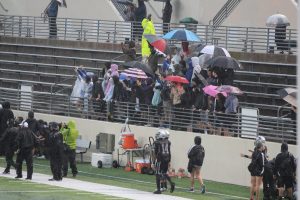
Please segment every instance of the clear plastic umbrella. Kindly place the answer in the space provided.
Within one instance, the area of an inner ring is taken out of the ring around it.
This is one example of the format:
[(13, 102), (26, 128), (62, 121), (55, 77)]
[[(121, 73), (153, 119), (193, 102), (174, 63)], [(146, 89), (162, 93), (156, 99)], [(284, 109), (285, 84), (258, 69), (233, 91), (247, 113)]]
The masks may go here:
[(290, 24), (288, 19), (285, 15), (281, 14), (277, 13), (279, 14), (275, 14), (268, 17), (267, 20), (266, 25), (269, 27), (284, 26), (289, 26)]

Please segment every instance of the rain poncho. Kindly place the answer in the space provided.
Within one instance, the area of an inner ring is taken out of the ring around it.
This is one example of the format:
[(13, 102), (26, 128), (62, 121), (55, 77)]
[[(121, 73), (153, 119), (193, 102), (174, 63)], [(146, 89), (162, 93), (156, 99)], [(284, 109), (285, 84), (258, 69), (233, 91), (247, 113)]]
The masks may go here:
[(60, 130), (63, 135), (64, 144), (65, 142), (70, 148), (72, 150), (76, 149), (76, 140), (78, 137), (79, 133), (77, 129), (76, 130), (76, 125), (74, 120), (70, 120), (72, 121), (69, 121), (66, 128), (63, 128)]
[(153, 20), (149, 20), (146, 18), (144, 19), (143, 19), (142, 23), (143, 31), (144, 29), (142, 40), (142, 57), (149, 57), (151, 53), (151, 51), (149, 47), (147, 39), (143, 36), (146, 34), (150, 34), (154, 35), (156, 34), (153, 22), (151, 21)]
[(74, 85), (70, 98), (71, 102), (75, 104), (78, 103), (78, 102), (80, 98), (84, 98), (84, 94), (85, 94), (84, 90), (85, 80), (86, 76), (91, 76), (95, 75), (91, 72), (87, 72), (83, 69), (78, 69), (76, 70), (77, 74), (77, 78)]
[[(192, 57), (191, 60), (193, 68), (193, 72), (191, 80), (193, 80), (193, 79), (196, 75), (199, 75), (201, 71), (201, 66), (199, 64), (199, 58), (197, 57)], [(200, 76), (196, 76), (198, 77)]]
[(152, 99), (152, 102), (151, 102), (153, 106), (158, 106), (161, 102), (161, 88), (162, 90), (161, 85), (158, 81), (157, 83), (156, 81), (155, 86), (153, 90), (154, 92)]
[(103, 100), (107, 102), (111, 100), (113, 95), (114, 87), (114, 82), (112, 77), (114, 76), (118, 76), (119, 78), (118, 65), (114, 64), (112, 64), (110, 69), (109, 72), (108, 76), (109, 76), (104, 92), (105, 96)]

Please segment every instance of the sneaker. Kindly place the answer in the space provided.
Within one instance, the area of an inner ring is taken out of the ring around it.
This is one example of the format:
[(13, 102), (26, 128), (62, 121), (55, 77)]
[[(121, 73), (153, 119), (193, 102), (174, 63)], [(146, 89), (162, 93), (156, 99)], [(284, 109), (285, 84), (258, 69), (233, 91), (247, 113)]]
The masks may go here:
[(191, 188), (187, 191), (190, 192), (194, 192), (194, 188)]
[(157, 190), (152, 193), (156, 194), (161, 194), (161, 191), (159, 190)]
[(206, 189), (205, 185), (203, 185), (200, 190), (200, 191), (203, 195), (206, 191)]
[(175, 189), (175, 183), (171, 183), (170, 193), (173, 193)]
[(31, 180), (33, 179), (28, 177), (24, 180)]
[(22, 178), (22, 176), (17, 176), (14, 178), (18, 179)]

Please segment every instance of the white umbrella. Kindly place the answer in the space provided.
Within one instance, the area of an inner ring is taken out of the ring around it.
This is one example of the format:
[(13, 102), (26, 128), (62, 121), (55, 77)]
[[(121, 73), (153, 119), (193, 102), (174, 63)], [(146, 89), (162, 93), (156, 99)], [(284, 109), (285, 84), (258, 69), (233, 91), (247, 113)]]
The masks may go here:
[(281, 14), (276, 14), (269, 16), (267, 19), (266, 25), (269, 27), (284, 26), (289, 26), (290, 24), (288, 19), (285, 15)]
[(200, 47), (200, 53), (209, 54), (214, 56), (212, 57), (222, 56), (231, 57), (229, 52), (224, 48), (213, 45), (206, 45), (202, 47)]

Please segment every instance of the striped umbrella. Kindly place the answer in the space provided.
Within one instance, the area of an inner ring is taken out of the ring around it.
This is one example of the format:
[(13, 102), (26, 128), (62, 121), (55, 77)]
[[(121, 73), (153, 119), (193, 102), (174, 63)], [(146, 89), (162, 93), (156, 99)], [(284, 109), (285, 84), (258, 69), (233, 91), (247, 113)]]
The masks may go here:
[(269, 16), (267, 19), (266, 25), (269, 27), (284, 26), (289, 26), (290, 24), (288, 19), (285, 15), (281, 14), (276, 14)]
[(145, 72), (139, 69), (135, 68), (129, 68), (124, 70), (124, 75), (126, 75), (128, 77), (140, 79), (146, 79), (148, 78)]
[(184, 29), (177, 29), (179, 30), (175, 30), (171, 31), (163, 36), (164, 39), (170, 40), (185, 41), (196, 42), (200, 42), (200, 38), (194, 33), (188, 30)]

